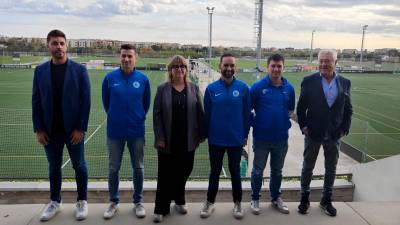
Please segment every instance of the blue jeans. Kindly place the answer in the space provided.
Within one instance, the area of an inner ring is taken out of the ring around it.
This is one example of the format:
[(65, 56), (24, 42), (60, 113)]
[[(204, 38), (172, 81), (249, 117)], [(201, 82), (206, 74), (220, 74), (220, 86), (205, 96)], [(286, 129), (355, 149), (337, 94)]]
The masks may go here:
[(70, 135), (66, 134), (49, 134), (49, 144), (44, 146), (48, 162), (48, 168), (50, 184), (50, 199), (53, 201), (61, 202), (62, 171), (61, 167), (63, 159), (63, 151), (64, 145), (66, 145), (75, 174), (78, 195), (77, 200), (87, 200), (87, 194), (88, 174), (85, 160), (84, 155), (84, 142), (75, 145), (71, 144), (70, 139)]
[(110, 202), (114, 202), (119, 203), (119, 172), (123, 155), (124, 149), (126, 143), (129, 150), (132, 169), (133, 169), (133, 184), (134, 188), (133, 199), (133, 203), (137, 203), (142, 202), (143, 196), (144, 165), (143, 161), (144, 157), (144, 137), (137, 137), (139, 138), (117, 139), (107, 138), (108, 151), (109, 155), (109, 172), (108, 181)]
[(284, 162), (288, 148), (287, 140), (283, 142), (277, 143), (273, 143), (264, 141), (254, 140), (253, 147), (254, 154), (253, 167), (251, 175), (252, 200), (259, 200), (260, 196), (260, 192), (262, 184), (263, 178), (263, 174), (268, 158), (269, 153), (270, 155), (270, 181), (269, 185), (271, 201), (277, 199), (282, 194), (280, 189), (282, 180), (282, 169), (284, 165)]
[(242, 198), (242, 189), (240, 173), (240, 162), (243, 149), (242, 146), (230, 147), (226, 147), (213, 145), (209, 145), (209, 157), (211, 169), (209, 177), (209, 183), (207, 195), (207, 201), (214, 203), (218, 191), (219, 185), (219, 177), (222, 169), (223, 163), (223, 159), (226, 151), (228, 156), (228, 161), (229, 171), (231, 176), (232, 190), (233, 202), (241, 202)]
[(301, 191), (302, 195), (309, 196), (310, 190), (310, 185), (312, 178), (313, 172), (321, 144), (324, 150), (325, 163), (325, 170), (323, 192), (323, 197), (327, 198), (331, 198), (332, 194), (332, 189), (334, 182), (336, 174), (336, 166), (339, 158), (340, 140), (332, 140), (316, 141), (306, 136), (305, 139), (305, 145), (303, 165), (302, 169), (301, 178)]

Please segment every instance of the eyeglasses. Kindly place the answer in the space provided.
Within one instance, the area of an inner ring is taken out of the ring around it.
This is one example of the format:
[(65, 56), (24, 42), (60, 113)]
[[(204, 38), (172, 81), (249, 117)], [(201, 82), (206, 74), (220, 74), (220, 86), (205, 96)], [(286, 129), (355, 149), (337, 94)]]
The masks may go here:
[(234, 68), (235, 66), (235, 64), (223, 64), (223, 65), (225, 68), (230, 67)]
[(185, 65), (172, 65), (171, 68), (176, 70), (180, 68), (181, 69), (185, 69), (188, 67)]

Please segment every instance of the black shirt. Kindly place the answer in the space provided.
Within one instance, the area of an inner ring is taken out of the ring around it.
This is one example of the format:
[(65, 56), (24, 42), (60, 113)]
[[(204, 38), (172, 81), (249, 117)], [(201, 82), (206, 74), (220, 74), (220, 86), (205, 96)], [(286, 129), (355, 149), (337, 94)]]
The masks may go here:
[(63, 91), (64, 83), (66, 72), (66, 68), (67, 62), (63, 64), (57, 65), (56, 65), (51, 62), (51, 76), (53, 95), (53, 109), (52, 132), (59, 133), (63, 133), (65, 132), (63, 120), (63, 112), (62, 108), (63, 96)]
[(171, 139), (171, 152), (188, 151), (188, 145), (187, 122), (187, 100), (186, 87), (180, 92), (173, 88), (172, 89), (172, 118)]

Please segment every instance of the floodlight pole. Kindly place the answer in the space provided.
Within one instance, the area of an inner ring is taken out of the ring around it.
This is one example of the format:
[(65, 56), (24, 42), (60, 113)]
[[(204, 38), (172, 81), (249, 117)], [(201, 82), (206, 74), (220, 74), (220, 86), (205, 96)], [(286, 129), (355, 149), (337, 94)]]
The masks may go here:
[(360, 60), (360, 66), (362, 70), (363, 55), (364, 47), (364, 42), (365, 32), (368, 26), (369, 25), (365, 25), (363, 26), (362, 41), (361, 45)]
[(312, 63), (313, 57), (313, 46), (314, 36), (315, 30), (313, 30), (312, 33), (311, 42), (310, 53), (309, 62)]
[(208, 56), (209, 76), (211, 79), (211, 68), (212, 50), (212, 16), (214, 9), (214, 7), (211, 7), (207, 6), (206, 8), (208, 12), (209, 18), (209, 41)]
[(261, 60), (262, 50), (261, 46), (262, 38), (262, 28), (263, 8), (263, 0), (257, 0), (255, 4), (256, 9), (255, 14), (255, 24), (256, 43), (257, 41), (256, 50), (256, 74), (258, 80), (260, 78), (261, 66)]

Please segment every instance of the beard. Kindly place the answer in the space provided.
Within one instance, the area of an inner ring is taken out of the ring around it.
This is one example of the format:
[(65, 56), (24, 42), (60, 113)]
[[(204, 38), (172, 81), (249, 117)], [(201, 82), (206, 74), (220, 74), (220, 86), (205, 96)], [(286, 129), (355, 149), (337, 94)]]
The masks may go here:
[(224, 78), (229, 79), (233, 77), (234, 73), (235, 72), (224, 70), (220, 72), (222, 73), (221, 74)]
[(57, 59), (62, 59), (65, 55), (66, 54), (62, 51), (57, 51), (53, 52), (52, 56)]

